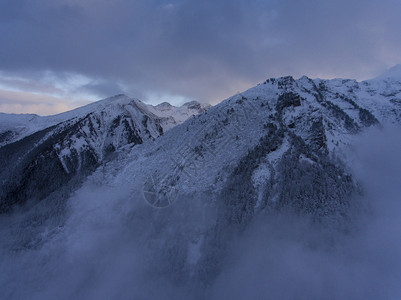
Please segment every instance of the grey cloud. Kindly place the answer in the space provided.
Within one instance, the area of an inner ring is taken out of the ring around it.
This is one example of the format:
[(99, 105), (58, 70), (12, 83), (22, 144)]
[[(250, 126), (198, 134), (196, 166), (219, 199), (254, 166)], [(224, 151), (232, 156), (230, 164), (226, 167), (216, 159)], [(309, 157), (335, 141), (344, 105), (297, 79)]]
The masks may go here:
[(18, 78), (9, 77), (0, 75), (0, 86), (5, 86), (12, 90), (24, 91), (36, 93), (61, 93), (62, 91), (54, 86), (50, 84), (28, 79)]
[(401, 39), (399, 35), (401, 4), (392, 0), (379, 1), (375, 0), (327, 1), (307, 0), (233, 1), (129, 1), (125, 0), (107, 1), (18, 1), (3, 1), (0, 5), (0, 37), (3, 42), (0, 52), (0, 69), (24, 75), (36, 70), (47, 70), (82, 74), (90, 78), (102, 78), (103, 82), (97, 92), (106, 91), (105, 86), (122, 85), (127, 90), (145, 94), (150, 91), (180, 95), (191, 98), (214, 102), (253, 85), (269, 77), (291, 74), (296, 76), (307, 75), (313, 76), (366, 78), (401, 60), (401, 55), (398, 50), (401, 45)]
[(88, 101), (83, 99), (76, 99), (73, 101), (67, 98), (61, 98), (48, 95), (44, 94), (38, 94), (23, 92), (19, 92), (4, 90), (0, 89), (0, 112), (11, 113), (32, 113), (40, 115), (49, 115), (58, 113), (64, 111), (70, 110), (83, 105), (88, 104)]
[(87, 84), (83, 85), (77, 89), (77, 92), (81, 92), (90, 94), (94, 94), (100, 98), (105, 97), (122, 93), (124, 93), (124, 88), (115, 82), (101, 80), (99, 81), (93, 81)]

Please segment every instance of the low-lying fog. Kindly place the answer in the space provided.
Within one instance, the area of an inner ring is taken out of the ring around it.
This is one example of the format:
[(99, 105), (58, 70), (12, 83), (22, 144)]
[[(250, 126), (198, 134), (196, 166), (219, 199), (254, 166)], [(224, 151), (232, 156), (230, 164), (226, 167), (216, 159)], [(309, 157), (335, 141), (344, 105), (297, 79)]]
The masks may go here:
[[(200, 280), (195, 272), (200, 272), (202, 267), (192, 268), (204, 251), (214, 251), (215, 247), (201, 246), (202, 238), (200, 233), (210, 227), (215, 215), (194, 199), (187, 199), (185, 203), (176, 202), (170, 208), (158, 209), (150, 207), (143, 201), (132, 199), (132, 190), (121, 187), (95, 186), (87, 184), (68, 201), (66, 207), (67, 214), (65, 221), (55, 221), (54, 214), (46, 221), (24, 215), (1, 216), (0, 289), (0, 299), (401, 299), (401, 135), (399, 130), (371, 131), (358, 139), (348, 156), (355, 174), (363, 186), (362, 206), (354, 212), (348, 231), (339, 231), (321, 227), (300, 216), (281, 215), (258, 217), (238, 236), (229, 240), (219, 260), (218, 272), (212, 275), (210, 280)], [(202, 264), (214, 264), (214, 261), (203, 260)], [(35, 236), (33, 243), (30, 234)]]

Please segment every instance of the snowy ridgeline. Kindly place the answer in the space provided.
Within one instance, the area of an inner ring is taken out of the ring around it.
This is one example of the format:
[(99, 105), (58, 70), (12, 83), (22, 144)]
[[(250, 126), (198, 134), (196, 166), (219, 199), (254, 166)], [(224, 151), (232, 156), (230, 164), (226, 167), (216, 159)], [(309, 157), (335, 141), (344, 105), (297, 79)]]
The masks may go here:
[(123, 95), (118, 95), (68, 112), (53, 116), (43, 117), (32, 115), (0, 115), (0, 149), (0, 179), (2, 183), (0, 191), (0, 211), (7, 211), (15, 204), (21, 205), (29, 200), (35, 202), (44, 198), (64, 188), (75, 189), (69, 186), (70, 181), (74, 187), (98, 167), (117, 156), (119, 152), (149, 140), (155, 139), (172, 127), (183, 122), (188, 118), (205, 110), (208, 106), (202, 105), (196, 102), (189, 102), (180, 107), (161, 105), (154, 107)]
[[(207, 110), (195, 102), (188, 104), (183, 111), (196, 110), (199, 114), (183, 122), (191, 113), (179, 113), (165, 103), (152, 108), (135, 100), (133, 105), (100, 105), (101, 109), (80, 116), (26, 137), (19, 142), (0, 148), (15, 161), (21, 161), (21, 166), (11, 178), (3, 171), (2, 199), (17, 199), (28, 204), (1, 216), (1, 265), (5, 271), (0, 277), (3, 288), (0, 296), (7, 298), (103, 298), (200, 299), (327, 298), (331, 299), (398, 298), (401, 291), (396, 279), (401, 275), (401, 267), (398, 257), (401, 246), (398, 242), (399, 208), (396, 195), (401, 151), (398, 132), (375, 132), (375, 128), (399, 126), (401, 122), (401, 80), (394, 75), (361, 82), (340, 79), (328, 80), (286, 77), (268, 80)], [(23, 152), (37, 144), (35, 152), (20, 158), (12, 155)], [(52, 189), (38, 188), (38, 182), (53, 182)], [(380, 237), (380, 246), (370, 242)]]
[(164, 131), (166, 131), (174, 126), (183, 122), (190, 117), (206, 110), (211, 105), (201, 104), (195, 101), (186, 103), (180, 107), (176, 107), (165, 102), (155, 106), (146, 104), (137, 99), (131, 98), (124, 95), (116, 95), (64, 113), (48, 116), (40, 116), (33, 114), (10, 114), (0, 113), (0, 146), (17, 141), (27, 136), (39, 131), (67, 121), (75, 121), (83, 118), (90, 114), (106, 113), (111, 122), (117, 116), (123, 114), (131, 116), (133, 120), (141, 122), (141, 113), (153, 119), (159, 119)]

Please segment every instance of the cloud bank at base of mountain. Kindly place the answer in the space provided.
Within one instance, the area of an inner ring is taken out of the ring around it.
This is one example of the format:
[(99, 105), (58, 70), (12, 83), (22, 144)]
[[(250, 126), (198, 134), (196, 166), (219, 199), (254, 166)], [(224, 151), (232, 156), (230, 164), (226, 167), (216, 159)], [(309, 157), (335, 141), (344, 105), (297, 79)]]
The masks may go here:
[[(208, 214), (191, 199), (186, 199), (168, 211), (164, 210), (154, 211), (147, 206), (132, 208), (132, 201), (123, 189), (87, 186), (76, 194), (69, 205), (71, 213), (65, 226), (57, 233), (43, 235), (47, 240), (43, 247), (22, 251), (2, 253), (2, 296), (11, 299), (18, 298), (45, 299), (49, 298), (69, 299), (147, 297), (155, 299), (173, 298), (178, 299), (230, 298), (235, 299), (266, 297), (288, 299), (296, 297), (302, 299), (318, 298), (341, 299), (345, 297), (357, 299), (398, 298), (401, 294), (398, 279), (401, 275), (399, 230), (401, 226), (398, 213), (401, 208), (397, 179), (401, 178), (400, 167), (401, 142), (397, 131), (368, 134), (358, 142), (354, 165), (355, 171), (367, 191), (361, 200), (367, 209), (356, 213), (352, 217), (352, 226), (349, 232), (335, 232), (318, 226), (303, 216), (280, 214), (256, 218), (246, 230), (229, 241), (230, 246), (226, 249), (221, 269), (215, 281), (205, 286), (192, 278), (190, 273), (180, 278), (180, 270), (175, 269), (187, 254), (180, 252), (182, 243), (192, 236), (187, 232), (206, 225)], [(195, 249), (198, 241), (192, 241)], [(2, 222), (10, 221), (3, 217)]]

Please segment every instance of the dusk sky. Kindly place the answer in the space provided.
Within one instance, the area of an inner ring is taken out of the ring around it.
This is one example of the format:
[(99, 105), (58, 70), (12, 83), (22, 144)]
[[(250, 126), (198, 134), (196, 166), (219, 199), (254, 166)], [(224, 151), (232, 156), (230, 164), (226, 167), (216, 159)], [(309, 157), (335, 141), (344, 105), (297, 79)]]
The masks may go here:
[(177, 106), (191, 99), (214, 104), (238, 92), (247, 89), (268, 78), (286, 75), (328, 78), (341, 77), (361, 80), (374, 77), (390, 67), (401, 62), (401, 0), (272, 0), (258, 1), (226, 0), (171, 1), (141, 0), (136, 1), (120, 0), (0, 0), (0, 112), (50, 114), (68, 110), (121, 92), (153, 105), (167, 100)]

